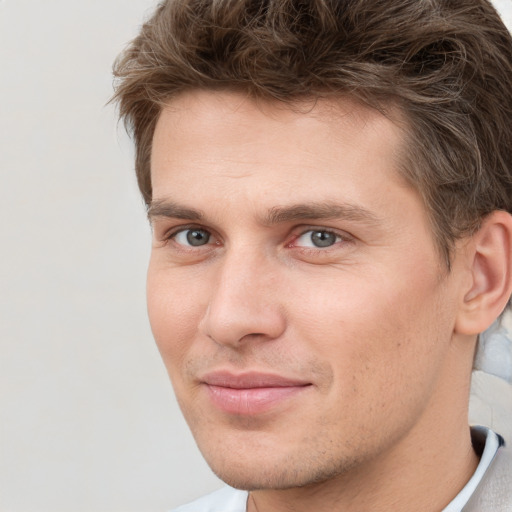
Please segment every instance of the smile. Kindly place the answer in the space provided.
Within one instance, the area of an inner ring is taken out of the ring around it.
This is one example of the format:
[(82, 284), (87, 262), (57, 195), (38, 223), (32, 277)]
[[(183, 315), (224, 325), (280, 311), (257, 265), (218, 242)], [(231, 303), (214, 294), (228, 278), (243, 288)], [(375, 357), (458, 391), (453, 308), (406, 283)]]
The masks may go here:
[(234, 375), (224, 372), (210, 374), (204, 377), (203, 383), (213, 404), (222, 411), (228, 414), (239, 415), (254, 415), (268, 412), (311, 387), (311, 383), (298, 380), (291, 380), (280, 376), (257, 373), (247, 373), (239, 375)]

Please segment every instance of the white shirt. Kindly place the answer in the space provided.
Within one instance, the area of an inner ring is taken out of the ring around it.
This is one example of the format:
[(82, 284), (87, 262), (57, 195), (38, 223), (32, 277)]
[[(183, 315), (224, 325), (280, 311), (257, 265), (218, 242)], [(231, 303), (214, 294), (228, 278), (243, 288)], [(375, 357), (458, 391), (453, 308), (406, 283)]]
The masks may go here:
[[(485, 440), (485, 444), (478, 467), (472, 477), (465, 486), (449, 505), (444, 508), (442, 512), (461, 512), (463, 508), (471, 497), (494, 459), (501, 444), (501, 438), (491, 430), (484, 427), (472, 427), (472, 434), (474, 438), (484, 436)], [(191, 503), (179, 507), (170, 512), (246, 512), (248, 492), (234, 489), (230, 487), (225, 487)]]

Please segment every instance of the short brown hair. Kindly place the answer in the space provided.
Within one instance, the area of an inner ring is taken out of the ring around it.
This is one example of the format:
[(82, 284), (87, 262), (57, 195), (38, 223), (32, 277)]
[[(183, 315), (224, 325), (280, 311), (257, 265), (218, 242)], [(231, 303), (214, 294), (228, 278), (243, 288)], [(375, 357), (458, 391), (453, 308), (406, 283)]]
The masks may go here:
[(483, 218), (494, 210), (512, 211), (512, 38), (488, 0), (169, 0), (162, 2), (113, 66), (117, 81), (114, 99), (119, 102), (121, 115), (135, 139), (138, 184), (147, 205), (152, 199), (150, 168), (151, 144), (157, 120), (165, 103), (183, 91), (194, 89), (241, 89), (255, 97), (292, 103), (299, 98), (351, 96), (383, 111), (390, 105), (398, 106), (407, 121), (405, 151), (401, 171), (422, 196), (431, 219), (434, 235), (449, 264), (451, 247), (456, 239), (478, 228)]

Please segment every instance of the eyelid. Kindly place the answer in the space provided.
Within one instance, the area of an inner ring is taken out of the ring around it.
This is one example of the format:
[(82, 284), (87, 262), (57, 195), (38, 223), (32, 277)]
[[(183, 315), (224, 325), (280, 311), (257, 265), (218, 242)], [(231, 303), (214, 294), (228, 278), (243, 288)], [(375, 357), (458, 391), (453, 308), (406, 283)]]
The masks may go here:
[[(197, 248), (205, 246), (210, 245), (211, 235), (209, 232), (203, 229), (199, 229), (190, 229), (180, 230), (173, 234), (174, 241), (180, 245)], [(199, 236), (200, 245), (196, 245), (190, 242), (189, 237), (190, 236), (194, 237)]]
[[(294, 228), (284, 247), (304, 251), (327, 252), (331, 249), (334, 249), (341, 244), (349, 243), (354, 241), (355, 237), (346, 231), (323, 225), (301, 225)], [(166, 229), (161, 228), (162, 233), (158, 235), (158, 230), (154, 228), (154, 233), (159, 241), (163, 243), (174, 242), (174, 245), (185, 251), (194, 251), (222, 245), (222, 240), (215, 230), (209, 227), (199, 224), (195, 222), (176, 225)], [(332, 246), (320, 247), (301, 245), (296, 245), (296, 240), (310, 232), (322, 232), (331, 233), (338, 239)], [(179, 243), (174, 240), (177, 234), (194, 229), (206, 231), (210, 236), (210, 240), (202, 246), (193, 246), (186, 244)]]
[[(201, 250), (201, 248), (205, 248), (214, 245), (220, 245), (219, 238), (215, 231), (207, 227), (194, 223), (190, 223), (188, 224), (183, 224), (177, 225), (163, 231), (163, 233), (158, 237), (160, 241), (164, 243), (172, 242), (183, 250)], [(207, 232), (210, 236), (210, 240), (202, 246), (193, 246), (175, 242), (176, 235), (191, 230), (199, 230)]]
[[(287, 244), (287, 247), (293, 248), (294, 247), (302, 249), (311, 250), (309, 249), (325, 251), (336, 246), (338, 244), (342, 242), (349, 242), (355, 239), (354, 237), (345, 231), (342, 231), (331, 227), (321, 226), (301, 226), (293, 236), (292, 241)], [(333, 244), (332, 246), (320, 247), (312, 247), (295, 245), (295, 242), (300, 238), (311, 232), (323, 232), (333, 234), (337, 238), (341, 239)]]

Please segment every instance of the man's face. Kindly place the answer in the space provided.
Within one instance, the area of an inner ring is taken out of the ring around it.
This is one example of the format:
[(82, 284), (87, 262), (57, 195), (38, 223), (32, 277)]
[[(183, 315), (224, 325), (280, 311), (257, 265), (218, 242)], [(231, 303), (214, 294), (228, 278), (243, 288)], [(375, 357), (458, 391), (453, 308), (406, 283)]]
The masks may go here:
[(431, 413), (446, 382), (446, 368), (459, 290), (455, 272), (446, 273), (434, 244), (425, 210), (417, 193), (400, 178), (396, 170), (401, 141), (399, 130), (391, 121), (348, 100), (318, 102), (313, 108), (291, 109), (281, 105), (254, 102), (233, 92), (190, 92), (174, 100), (161, 116), (155, 132), (152, 156), (153, 205), (150, 211), (155, 234), (148, 276), (148, 309), (154, 335), (173, 383), (180, 406), (202, 452), (214, 471), (229, 484), (247, 489), (292, 487), (326, 479), (401, 450), (409, 437), (433, 427)]

